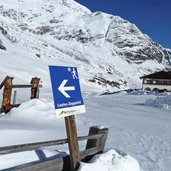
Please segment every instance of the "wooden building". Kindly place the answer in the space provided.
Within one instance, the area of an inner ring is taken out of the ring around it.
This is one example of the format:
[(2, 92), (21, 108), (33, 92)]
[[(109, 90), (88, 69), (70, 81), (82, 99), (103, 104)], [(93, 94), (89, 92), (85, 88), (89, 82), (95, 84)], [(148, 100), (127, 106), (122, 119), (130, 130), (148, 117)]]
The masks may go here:
[(140, 77), (143, 81), (142, 88), (143, 90), (152, 91), (167, 91), (171, 92), (171, 71), (167, 70), (164, 70), (157, 72), (147, 75), (146, 75), (142, 77)]

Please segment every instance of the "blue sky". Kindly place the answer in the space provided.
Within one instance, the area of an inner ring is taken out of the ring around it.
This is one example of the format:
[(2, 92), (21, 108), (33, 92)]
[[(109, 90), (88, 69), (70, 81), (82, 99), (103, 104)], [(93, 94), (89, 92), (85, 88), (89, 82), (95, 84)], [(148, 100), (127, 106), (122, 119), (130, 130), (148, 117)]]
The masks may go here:
[(160, 44), (164, 47), (169, 48), (171, 49), (171, 0), (74, 0), (90, 9), (93, 12), (98, 11), (102, 11), (110, 14), (117, 15), (123, 18), (128, 20), (136, 25), (141, 31), (149, 36), (156, 42)]

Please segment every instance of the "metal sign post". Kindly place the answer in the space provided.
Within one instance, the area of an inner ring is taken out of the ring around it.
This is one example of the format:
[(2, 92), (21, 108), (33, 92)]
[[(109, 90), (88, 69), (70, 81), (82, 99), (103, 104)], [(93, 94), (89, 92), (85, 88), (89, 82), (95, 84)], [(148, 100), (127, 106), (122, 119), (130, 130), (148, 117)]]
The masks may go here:
[(75, 116), (73, 115), (78, 114), (85, 113), (85, 108), (81, 93), (78, 75), (77, 68), (73, 67), (52, 66), (49, 66), (50, 73), (53, 92), (55, 107), (55, 109), (57, 117), (65, 117), (66, 130), (68, 139), (68, 143), (70, 152), (70, 159), (71, 167), (72, 171), (76, 170), (79, 164), (80, 159), (79, 144), (78, 146), (77, 131), (76, 127)]

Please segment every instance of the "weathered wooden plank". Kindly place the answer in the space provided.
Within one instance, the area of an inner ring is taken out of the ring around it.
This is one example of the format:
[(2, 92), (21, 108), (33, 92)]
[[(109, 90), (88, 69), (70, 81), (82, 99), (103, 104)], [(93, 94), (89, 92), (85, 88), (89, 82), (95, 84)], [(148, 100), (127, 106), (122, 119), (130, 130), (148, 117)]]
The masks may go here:
[(34, 164), (30, 166), (23, 165), (19, 167), (14, 169), (14, 170), (19, 171), (62, 171), (63, 167), (63, 158), (59, 158), (55, 159), (44, 162), (38, 164)]
[[(90, 149), (96, 147), (101, 147), (101, 151), (98, 152), (103, 152), (105, 145), (108, 133), (108, 128), (102, 127), (101, 128), (96, 126), (92, 126), (94, 127), (90, 127), (89, 134), (89, 135), (96, 134), (103, 134), (103, 135), (97, 138), (93, 139), (88, 139), (86, 147), (86, 149)], [(89, 160), (93, 157), (89, 155), (86, 159), (85, 157), (85, 160)]]
[(92, 126), (94, 127), (90, 127), (89, 134), (89, 136), (95, 134), (103, 134), (103, 135), (97, 138), (93, 139), (89, 139), (87, 142), (86, 149), (88, 149), (94, 147), (101, 146), (105, 146), (106, 141), (108, 133), (108, 128), (100, 128), (96, 126)]
[[(31, 98), (30, 96), (31, 99), (38, 98), (39, 98), (38, 95), (39, 95), (38, 90), (39, 92), (39, 86), (40, 78), (35, 77), (33, 78), (32, 79), (30, 83), (32, 84), (31, 93)], [(35, 87), (34, 88), (34, 86), (35, 86)]]
[(9, 85), (13, 85), (12, 84), (13, 77), (11, 77), (7, 76), (4, 80), (4, 87), (3, 96), (2, 103), (1, 112), (5, 112), (6, 113), (10, 111), (12, 107), (11, 102), (12, 88), (8, 88), (7, 86)]
[(56, 145), (60, 145), (64, 144), (68, 142), (67, 139), (59, 139), (61, 140), (56, 140), (41, 142), (26, 144), (14, 145), (12, 146), (0, 147), (0, 154), (6, 154), (10, 153), (19, 152), (23, 151), (32, 150), (43, 147)]
[(91, 139), (96, 139), (106, 134), (102, 133), (97, 133), (99, 134), (95, 134), (84, 136), (82, 136), (78, 137), (78, 141), (81, 141)]
[[(14, 169), (17, 171), (70, 171), (70, 169), (68, 163), (66, 165), (65, 160), (69, 158), (69, 156), (64, 156), (66, 157), (54, 159), (44, 162), (38, 164), (34, 164), (30, 166), (28, 165), (23, 165), (17, 168)], [(80, 159), (83, 160), (87, 157), (90, 156), (94, 155), (100, 152), (101, 150), (102, 152), (103, 147), (101, 146), (97, 147), (96, 147), (89, 149), (80, 152)], [(65, 164), (65, 167), (64, 165)]]
[(86, 150), (81, 152), (80, 154), (81, 158), (81, 160), (87, 161), (89, 160), (86, 160), (87, 157), (92, 156), (96, 154), (100, 153), (104, 150), (103, 146), (97, 146), (99, 147), (95, 147), (87, 149)]
[[(78, 150), (79, 156), (79, 160), (85, 161), (86, 162), (92, 158), (95, 154), (101, 153), (104, 149), (104, 147), (106, 140), (108, 132), (108, 128), (91, 127), (88, 136), (84, 136), (78, 137), (78, 140), (82, 141), (88, 139), (87, 145), (85, 151), (79, 152)], [(70, 157), (70, 160), (72, 156), (70, 153), (70, 156), (60, 157), (62, 158), (53, 159), (40, 163), (32, 164), (32, 163), (19, 166), (12, 170), (25, 171), (71, 171), (71, 169), (70, 162), (74, 162), (69, 160)], [(50, 141), (42, 142), (27, 144), (17, 145), (5, 147), (0, 147), (0, 154), (5, 154), (13, 152), (25, 151), (43, 147), (48, 146), (59, 145), (63, 144), (68, 143), (69, 139), (63, 139), (59, 140), (54, 140)], [(72, 124), (71, 122), (67, 129), (69, 129)]]
[(75, 118), (75, 116), (73, 115), (71, 116), (65, 117), (65, 122), (67, 134), (68, 139), (68, 143), (70, 154), (70, 159), (71, 169), (72, 171), (76, 171), (78, 168), (80, 160), (80, 155), (78, 142), (77, 133)]
[[(60, 140), (55, 140), (40, 142), (26, 144), (14, 145), (10, 146), (0, 147), (0, 154), (6, 154), (16, 152), (24, 151), (28, 150), (32, 150), (43, 147), (49, 146), (60, 145), (68, 143), (68, 139), (58, 139)], [(96, 134), (92, 135), (82, 136), (78, 137), (78, 141), (81, 141), (89, 139), (95, 139), (100, 137), (104, 135), (103, 133), (99, 133), (101, 134)]]
[[(10, 88), (35, 88), (38, 86), (34, 84), (35, 85), (29, 84), (24, 84), (26, 85), (22, 84), (15, 84), (13, 85), (8, 85), (5, 87)], [(40, 89), (42, 86), (43, 88), (42, 84), (39, 84)]]

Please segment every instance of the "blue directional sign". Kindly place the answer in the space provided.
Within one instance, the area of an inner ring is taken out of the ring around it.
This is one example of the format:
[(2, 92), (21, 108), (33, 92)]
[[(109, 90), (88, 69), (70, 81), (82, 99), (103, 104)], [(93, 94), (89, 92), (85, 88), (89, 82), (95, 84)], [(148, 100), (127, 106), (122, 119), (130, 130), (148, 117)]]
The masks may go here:
[(78, 74), (77, 69), (76, 67), (72, 67), (56, 66), (49, 66), (50, 73), (54, 99), (55, 107), (55, 109), (57, 116), (63, 117), (76, 114), (85, 113), (85, 106), (82, 97), (80, 87)]

